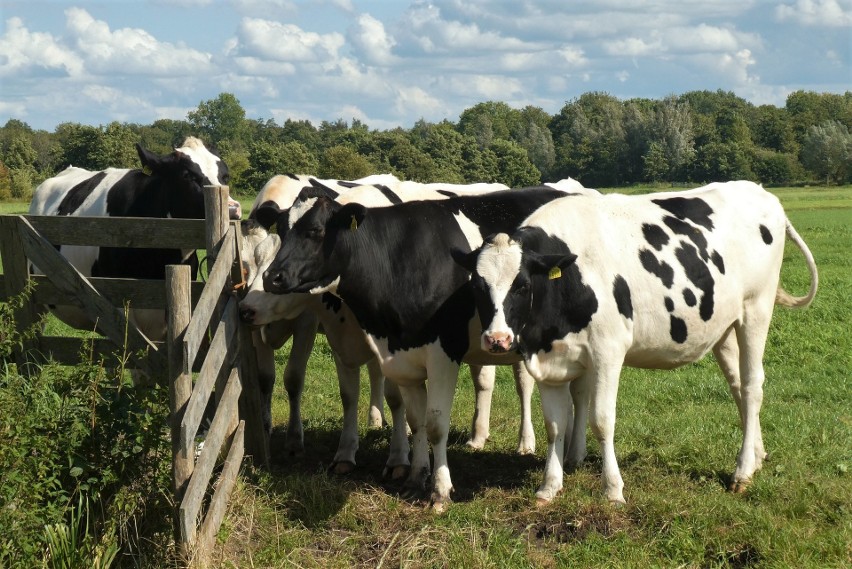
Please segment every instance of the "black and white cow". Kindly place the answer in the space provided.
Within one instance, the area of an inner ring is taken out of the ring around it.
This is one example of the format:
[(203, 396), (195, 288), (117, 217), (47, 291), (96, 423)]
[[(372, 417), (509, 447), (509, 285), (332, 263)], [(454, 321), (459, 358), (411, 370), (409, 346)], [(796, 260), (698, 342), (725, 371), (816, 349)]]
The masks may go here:
[[(624, 503), (623, 485), (613, 446), (618, 381), (623, 366), (668, 370), (700, 359), (712, 349), (728, 382), (739, 411), (743, 436), (731, 490), (742, 491), (762, 464), (765, 454), (759, 421), (764, 373), (762, 361), (773, 305), (806, 306), (814, 299), (819, 278), (811, 252), (788, 220), (777, 198), (755, 183), (740, 181), (713, 184), (693, 190), (640, 196), (568, 197), (553, 201), (532, 214), (515, 233), (492, 235), (478, 251), (457, 257), (472, 273), (482, 327), (481, 349), (513, 357), (520, 351), (529, 370), (539, 384), (549, 443), (544, 478), (536, 496), (543, 502), (552, 499), (563, 486), (562, 449), (570, 430), (571, 402), (566, 395), (570, 384), (585, 396), (574, 404), (582, 410), (591, 396), (590, 420), (593, 432), (600, 442), (603, 461), (602, 484), (609, 501)], [(811, 276), (810, 292), (804, 297), (792, 297), (778, 286), (786, 233), (804, 254)], [(572, 437), (568, 462), (579, 456)]]
[[(248, 292), (239, 305), (243, 321), (260, 328), (254, 335), (261, 371), (261, 383), (266, 409), (271, 409), (271, 396), (275, 377), (273, 350), (283, 345), (292, 335), (293, 343), (284, 376), (284, 384), (289, 396), (290, 410), (285, 447), (292, 453), (300, 452), (304, 446), (300, 406), (304, 385), (305, 367), (310, 351), (318, 318), (333, 350), (344, 411), (343, 427), (332, 467), (337, 474), (346, 474), (354, 468), (358, 442), (357, 403), (359, 392), (360, 365), (367, 367), (371, 385), (370, 424), (378, 427), (384, 423), (382, 399), (383, 391), (394, 419), (387, 470), (395, 478), (401, 475), (409, 464), (407, 436), (404, 430), (404, 410), (397, 385), (386, 382), (357, 322), (345, 304), (331, 294), (319, 296), (298, 293), (281, 295), (264, 292), (262, 278), (255, 278), (272, 262), (278, 246), (278, 236), (273, 234), (262, 242), (255, 237), (264, 231), (251, 220), (261, 220), (263, 226), (286, 222), (299, 214), (288, 211), (304, 186), (316, 188), (316, 192), (347, 203), (351, 201), (374, 207), (418, 199), (446, 199), (448, 195), (485, 193), (507, 188), (501, 184), (424, 184), (399, 180), (390, 174), (375, 175), (352, 182), (336, 180), (319, 180), (312, 177), (288, 174), (273, 177), (257, 196), (243, 234), (254, 242), (243, 249), (253, 252), (251, 267), (246, 267)], [(482, 449), (489, 435), (491, 401), (495, 382), (494, 366), (470, 366), (476, 394), (476, 404), (469, 446)], [(535, 452), (535, 436), (531, 418), (532, 378), (516, 369), (516, 385), (522, 408), (518, 452), (524, 454)], [(271, 427), (271, 413), (265, 413), (265, 420)], [(304, 203), (298, 203), (295, 210), (304, 210)], [(571, 179), (571, 188), (576, 189), (577, 183)]]
[[(188, 137), (181, 147), (166, 155), (156, 155), (136, 144), (143, 169), (109, 169), (95, 172), (71, 166), (36, 187), (29, 211), (30, 215), (184, 218), (204, 218), (204, 185), (227, 185), (229, 178), (228, 168), (220, 158), (208, 150), (198, 138)], [(85, 276), (149, 279), (164, 279), (165, 265), (187, 263), (193, 267), (193, 279), (197, 268), (195, 250), (143, 249), (62, 245), (60, 253)], [(163, 310), (133, 309), (131, 300), (130, 320), (151, 340), (163, 340), (166, 334), (166, 318)], [(79, 308), (64, 305), (54, 311), (58, 318), (75, 328), (91, 329), (93, 324)], [(229, 214), (232, 219), (240, 218), (239, 202), (230, 199)]]
[[(368, 208), (358, 203), (342, 204), (323, 195), (311, 196), (311, 205), (288, 230), (278, 223), (281, 240), (279, 254), (264, 275), (264, 289), (274, 293), (307, 292), (315, 295), (333, 291), (351, 309), (379, 361), (385, 376), (400, 386), (413, 436), (412, 470), (407, 485), (421, 490), (431, 470), (433, 486), (431, 501), (437, 511), (448, 502), (452, 487), (446, 455), (451, 404), (461, 361), (479, 365), (509, 362), (479, 349), (479, 331), (468, 274), (449, 257), (454, 247), (469, 250), (481, 244), (482, 238), (500, 228), (513, 229), (539, 206), (566, 194), (547, 186), (430, 201), (405, 202), (391, 207)], [(433, 444), (434, 468), (430, 468), (428, 443)], [(428, 391), (423, 382), (429, 377)]]

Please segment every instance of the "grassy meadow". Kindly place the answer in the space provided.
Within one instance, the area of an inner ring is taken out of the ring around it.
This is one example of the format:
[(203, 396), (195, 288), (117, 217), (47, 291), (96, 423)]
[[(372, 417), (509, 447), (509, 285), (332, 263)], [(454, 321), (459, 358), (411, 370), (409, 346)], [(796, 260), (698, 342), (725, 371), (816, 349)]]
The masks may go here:
[[(793, 223), (814, 253), (820, 273), (820, 289), (813, 305), (805, 310), (776, 309), (765, 356), (766, 378), (761, 419), (768, 459), (747, 492), (735, 495), (726, 491), (741, 440), (737, 411), (724, 379), (711, 357), (672, 372), (625, 369), (620, 383), (615, 441), (627, 506), (611, 507), (601, 494), (599, 448), (590, 433), (587, 463), (566, 477), (564, 491), (546, 507), (535, 507), (534, 492), (541, 479), (546, 438), (536, 391), (532, 411), (538, 442), (535, 456), (516, 456), (519, 406), (509, 368), (499, 369), (492, 410), (491, 438), (482, 451), (465, 447), (473, 411), (473, 390), (466, 367), (462, 371), (452, 412), (449, 457), (455, 491), (449, 511), (436, 517), (419, 502), (402, 499), (399, 485), (381, 478), (390, 429), (367, 429), (366, 405), (368, 382), (362, 372), (361, 441), (356, 472), (344, 478), (327, 472), (339, 437), (342, 415), (332, 355), (324, 337), (318, 338), (309, 366), (303, 405), (306, 453), (291, 457), (282, 450), (289, 403), (281, 381), (276, 385), (274, 398), (273, 469), (265, 473), (244, 468), (213, 551), (205, 552), (214, 568), (311, 567), (322, 568), (401, 567), (852, 567), (852, 348), (849, 337), (852, 301), (852, 188), (775, 188)], [(806, 265), (798, 249), (788, 244), (782, 275), (783, 287), (795, 294), (804, 294), (810, 281)], [(132, 566), (178, 566), (184, 563), (172, 550)], [(277, 353), (280, 379), (289, 345)], [(0, 214), (26, 210), (26, 203), (15, 209), (0, 203)]]

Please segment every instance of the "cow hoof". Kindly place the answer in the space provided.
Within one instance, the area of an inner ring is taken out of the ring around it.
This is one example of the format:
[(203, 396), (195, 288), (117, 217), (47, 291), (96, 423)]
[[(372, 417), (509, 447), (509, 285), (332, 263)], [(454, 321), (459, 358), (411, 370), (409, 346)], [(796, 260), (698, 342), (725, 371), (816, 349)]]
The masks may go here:
[(351, 474), (355, 470), (355, 466), (354, 462), (346, 461), (340, 461), (332, 464), (331, 471), (336, 475), (344, 476)]
[(468, 440), (466, 444), (469, 448), (476, 450), (483, 450), (487, 438), (473, 438)]
[(535, 503), (536, 508), (542, 508), (546, 506), (550, 503), (551, 500), (549, 499), (544, 498), (540, 497), (536, 497), (535, 502)]
[(389, 479), (394, 482), (406, 479), (410, 472), (410, 465), (405, 465), (389, 466), (389, 465), (384, 468), (382, 476), (386, 479)]
[(729, 487), (729, 491), (733, 493), (744, 493), (747, 489), (749, 485), (750, 481), (733, 481)]
[(434, 514), (439, 515), (444, 513), (448, 509), (450, 500), (437, 500), (433, 499), (429, 504), (428, 509)]
[(516, 451), (517, 454), (522, 456), (533, 455), (535, 454), (535, 449), (533, 445), (532, 447), (525, 445), (519, 445)]
[(623, 499), (617, 499), (613, 500), (609, 500), (609, 502), (610, 506), (616, 509), (621, 509), (625, 507), (626, 507), (626, 501)]

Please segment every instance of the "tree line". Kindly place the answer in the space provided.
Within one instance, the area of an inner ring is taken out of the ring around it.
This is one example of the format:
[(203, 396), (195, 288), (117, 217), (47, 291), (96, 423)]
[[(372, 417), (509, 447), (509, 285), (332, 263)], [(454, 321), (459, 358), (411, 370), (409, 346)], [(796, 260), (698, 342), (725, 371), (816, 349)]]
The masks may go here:
[(306, 173), (328, 178), (355, 179), (374, 173), (392, 173), (403, 179), (425, 182), (500, 182), (516, 187), (573, 177), (588, 187), (615, 187), (635, 184), (698, 183), (746, 178), (766, 185), (843, 184), (852, 181), (852, 92), (837, 94), (796, 91), (787, 97), (785, 106), (754, 105), (732, 93), (719, 90), (690, 92), (658, 99), (620, 99), (603, 92), (589, 92), (567, 102), (555, 116), (534, 105), (517, 110), (502, 102), (488, 101), (463, 110), (457, 122), (418, 120), (410, 129), (373, 130), (359, 120), (322, 121), (317, 127), (309, 121), (288, 119), (281, 125), (270, 119), (249, 119), (237, 98), (228, 92), (201, 103), (182, 120), (160, 119), (149, 125), (113, 122), (107, 125), (93, 126), (70, 122), (59, 124), (53, 132), (36, 130), (13, 118), (0, 128), (0, 199), (27, 199), (37, 184), (70, 165), (96, 170), (108, 167), (139, 168), (135, 142), (157, 153), (168, 153), (188, 135), (199, 136), (218, 151), (230, 168), (232, 192), (253, 196), (273, 174)]

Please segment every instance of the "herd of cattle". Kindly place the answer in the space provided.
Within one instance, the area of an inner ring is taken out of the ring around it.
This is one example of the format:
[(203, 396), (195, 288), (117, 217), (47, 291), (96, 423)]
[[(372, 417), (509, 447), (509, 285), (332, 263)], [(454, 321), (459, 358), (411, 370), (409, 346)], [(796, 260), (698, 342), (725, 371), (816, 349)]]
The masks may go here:
[[(510, 189), (500, 184), (421, 184), (382, 174), (350, 182), (280, 174), (263, 186), (242, 228), (241, 241), (248, 291), (240, 303), (240, 317), (254, 329), (266, 428), (271, 429), (271, 400), (275, 374), (274, 350), (293, 338), (283, 380), (291, 402), (286, 447), (295, 452), (304, 446), (300, 407), (307, 363), (318, 329), (324, 332), (334, 355), (343, 407), (343, 429), (334, 459), (335, 472), (346, 473), (355, 466), (358, 443), (357, 410), (360, 366), (367, 365), (371, 383), (370, 423), (382, 424), (383, 394), (393, 417), (386, 472), (415, 494), (429, 492), (431, 507), (440, 512), (449, 501), (452, 488), (447, 452), (450, 412), (461, 363), (468, 363), (478, 396), (469, 445), (480, 449), (487, 439), (495, 365), (512, 365), (521, 404), (518, 453), (535, 452), (530, 406), (533, 385), (538, 384), (548, 440), (544, 478), (535, 496), (549, 502), (562, 488), (564, 472), (585, 460), (587, 423), (601, 445), (603, 490), (609, 502), (625, 502), (613, 441), (618, 383), (622, 366), (669, 369), (697, 360), (713, 350), (738, 408), (743, 436), (731, 487), (738, 492), (749, 483), (765, 456), (759, 420), (764, 374), (762, 360), (773, 306), (806, 307), (816, 295), (818, 276), (812, 255), (787, 218), (777, 198), (750, 181), (714, 183), (694, 190), (634, 196), (597, 193), (570, 179), (538, 187)], [(203, 218), (203, 186), (228, 184), (228, 166), (192, 136), (171, 154), (157, 156), (137, 146), (143, 169), (93, 172), (71, 167), (37, 187), (30, 210), (33, 215), (125, 216)], [(195, 252), (62, 246), (60, 252), (85, 276), (163, 278), (166, 264), (185, 262), (197, 269)], [(778, 286), (786, 237), (803, 252), (812, 284), (806, 296), (793, 297)], [(131, 320), (154, 341), (166, 336), (163, 311), (132, 311)], [(56, 315), (73, 326), (91, 328), (84, 315), (68, 306)], [(240, 219), (239, 203), (232, 201), (231, 218)]]

